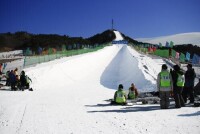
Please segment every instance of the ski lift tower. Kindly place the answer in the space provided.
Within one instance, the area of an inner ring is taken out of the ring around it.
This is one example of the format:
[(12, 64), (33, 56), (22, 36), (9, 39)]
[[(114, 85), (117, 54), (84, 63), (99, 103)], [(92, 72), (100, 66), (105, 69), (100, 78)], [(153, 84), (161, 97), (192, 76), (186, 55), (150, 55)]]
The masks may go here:
[(112, 18), (112, 30), (114, 30), (113, 28), (114, 26), (114, 22)]

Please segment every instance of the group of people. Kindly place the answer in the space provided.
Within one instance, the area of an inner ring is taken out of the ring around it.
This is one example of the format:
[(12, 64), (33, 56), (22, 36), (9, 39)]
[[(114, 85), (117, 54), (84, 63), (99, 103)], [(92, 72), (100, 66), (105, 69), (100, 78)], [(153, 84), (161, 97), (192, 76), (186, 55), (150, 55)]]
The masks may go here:
[[(179, 108), (184, 107), (188, 100), (189, 98), (190, 102), (188, 103), (194, 103), (194, 83), (196, 75), (194, 69), (192, 68), (192, 64), (188, 64), (187, 67), (187, 71), (184, 73), (181, 69), (179, 65), (174, 65), (173, 67), (173, 71), (172, 69), (168, 70), (167, 64), (163, 64), (162, 67), (161, 71), (158, 75), (157, 80), (157, 89), (159, 93), (160, 101), (160, 105), (161, 109), (168, 109), (170, 104), (170, 99), (169, 101), (170, 96), (174, 97), (175, 103), (175, 108)], [(125, 91), (124, 89), (123, 91), (123, 85), (121, 84), (118, 86), (118, 90), (115, 92), (114, 96), (114, 100), (111, 101), (111, 104), (115, 104), (126, 105), (127, 103), (127, 99), (136, 99), (138, 96), (138, 91), (134, 84), (135, 83), (132, 83), (130, 88), (129, 89), (128, 96)], [(196, 86), (200, 86), (200, 82), (199, 85)]]
[(184, 107), (187, 102), (187, 101), (189, 97), (190, 102), (188, 103), (194, 103), (194, 83), (196, 75), (194, 69), (192, 68), (192, 64), (188, 64), (187, 67), (187, 71), (184, 73), (181, 69), (179, 65), (174, 65), (173, 67), (173, 71), (172, 68), (169, 72), (167, 65), (163, 63), (161, 71), (158, 75), (157, 80), (157, 88), (159, 92), (160, 100), (160, 105), (161, 109), (168, 109), (170, 104), (169, 97), (170, 99), (170, 95), (174, 97), (175, 103), (175, 108), (179, 108)]
[(7, 71), (5, 76), (6, 78), (6, 86), (11, 86), (11, 91), (16, 91), (18, 89), (24, 91), (24, 89), (28, 89), (30, 88), (30, 84), (31, 80), (27, 75), (26, 76), (24, 71), (21, 71), (20, 75), (19, 76), (18, 69), (19, 68), (15, 68), (15, 70)]
[(119, 84), (118, 89), (115, 93), (114, 95), (114, 99), (111, 103), (111, 104), (115, 104), (126, 105), (127, 103), (127, 99), (133, 99), (137, 98), (138, 94), (138, 91), (134, 84), (135, 83), (132, 83), (130, 88), (129, 89), (128, 96), (126, 93), (123, 89), (123, 85), (121, 84)]

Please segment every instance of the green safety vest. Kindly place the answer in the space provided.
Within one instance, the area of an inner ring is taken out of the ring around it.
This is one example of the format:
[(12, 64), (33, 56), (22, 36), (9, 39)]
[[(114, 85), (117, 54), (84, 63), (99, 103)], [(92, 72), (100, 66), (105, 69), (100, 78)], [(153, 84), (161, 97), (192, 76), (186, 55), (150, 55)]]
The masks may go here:
[(179, 87), (184, 87), (185, 80), (184, 75), (182, 75), (178, 74), (178, 77), (176, 85)]
[(126, 99), (124, 95), (125, 95), (125, 92), (123, 91), (117, 91), (116, 94), (116, 102), (119, 103), (125, 103), (126, 101)]
[(135, 96), (135, 92), (130, 90), (128, 95), (130, 99), (135, 99), (136, 97)]
[(161, 78), (160, 82), (160, 86), (163, 87), (170, 87), (171, 84), (170, 79), (170, 73), (167, 71), (162, 71), (160, 74), (160, 78)]

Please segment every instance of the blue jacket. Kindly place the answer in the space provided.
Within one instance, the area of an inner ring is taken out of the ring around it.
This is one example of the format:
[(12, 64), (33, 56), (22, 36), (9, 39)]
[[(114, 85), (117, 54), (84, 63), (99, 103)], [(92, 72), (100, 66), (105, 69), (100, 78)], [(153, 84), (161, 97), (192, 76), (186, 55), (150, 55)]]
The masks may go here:
[(10, 72), (9, 75), (9, 79), (11, 83), (17, 82), (16, 81), (16, 77), (14, 73)]

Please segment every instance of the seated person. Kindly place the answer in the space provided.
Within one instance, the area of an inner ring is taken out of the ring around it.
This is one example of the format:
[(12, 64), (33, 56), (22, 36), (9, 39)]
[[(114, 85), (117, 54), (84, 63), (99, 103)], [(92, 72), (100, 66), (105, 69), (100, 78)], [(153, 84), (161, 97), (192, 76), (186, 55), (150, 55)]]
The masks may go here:
[(115, 92), (114, 97), (114, 101), (111, 102), (111, 104), (117, 104), (126, 105), (127, 104), (126, 99), (127, 101), (127, 97), (125, 91), (123, 90), (123, 86), (124, 85), (120, 84), (117, 91)]
[(22, 91), (27, 88), (29, 89), (30, 87), (30, 83), (31, 79), (26, 75), (25, 74), (24, 70), (23, 72), (22, 70), (20, 78), (20, 82), (21, 86), (20, 84), (21, 88)]
[(134, 99), (138, 97), (138, 93), (137, 89), (133, 83), (132, 82), (130, 89), (129, 87), (128, 99)]

